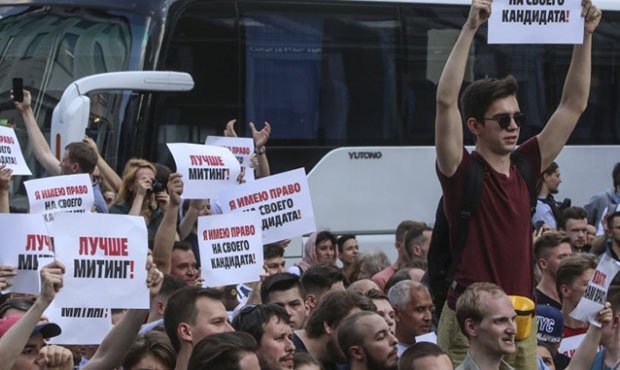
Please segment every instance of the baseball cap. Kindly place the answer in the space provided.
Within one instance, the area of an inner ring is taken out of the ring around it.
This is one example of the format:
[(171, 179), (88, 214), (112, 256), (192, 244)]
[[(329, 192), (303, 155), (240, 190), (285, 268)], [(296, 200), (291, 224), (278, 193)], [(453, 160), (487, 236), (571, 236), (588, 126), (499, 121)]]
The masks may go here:
[[(33, 330), (31, 335), (39, 333), (45, 338), (49, 338), (57, 336), (61, 334), (61, 328), (57, 324), (53, 323), (43, 323), (35, 326)], [(16, 316), (12, 316), (0, 319), (0, 338), (22, 317)]]
[(546, 305), (536, 305), (536, 310), (538, 325), (537, 340), (546, 343), (558, 343), (562, 341), (563, 323), (563, 316), (561, 311), (554, 307)]

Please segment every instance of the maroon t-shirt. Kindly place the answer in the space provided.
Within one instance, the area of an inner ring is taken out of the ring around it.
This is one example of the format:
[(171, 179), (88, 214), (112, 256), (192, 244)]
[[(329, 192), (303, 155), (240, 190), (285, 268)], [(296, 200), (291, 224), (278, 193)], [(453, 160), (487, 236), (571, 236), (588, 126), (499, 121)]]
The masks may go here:
[[(459, 215), (465, 188), (466, 177), (475, 156), (482, 160), (484, 169), (482, 191), (479, 209), (475, 213), (469, 223), (469, 230), (461, 261), (455, 272), (455, 280), (465, 287), (475, 282), (492, 282), (503, 288), (507, 294), (524, 296), (534, 300), (533, 254), (530, 197), (527, 184), (513, 163), (510, 168), (510, 177), (495, 171), (477, 152), (469, 153), (464, 147), (462, 160), (455, 174), (449, 178), (445, 176), (437, 169), (438, 176), (443, 190), (446, 215), (451, 228), (451, 240), (455, 239), (455, 226), (459, 221)], [(540, 173), (540, 153), (537, 140), (534, 136), (517, 149), (529, 163), (535, 179)], [(454, 309), (457, 296), (451, 289), (448, 295), (448, 305)]]

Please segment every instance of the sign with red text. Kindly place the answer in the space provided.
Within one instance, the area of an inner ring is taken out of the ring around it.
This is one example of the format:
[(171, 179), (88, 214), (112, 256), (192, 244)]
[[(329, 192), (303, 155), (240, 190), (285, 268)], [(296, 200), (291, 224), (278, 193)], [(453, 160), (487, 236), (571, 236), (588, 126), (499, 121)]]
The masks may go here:
[(216, 136), (207, 136), (205, 144), (223, 147), (229, 149), (239, 162), (241, 167), (241, 172), (244, 173), (244, 178), (246, 181), (250, 181), (254, 180), (254, 169), (251, 165), (251, 160), (255, 149), (253, 138), (228, 137)]
[(0, 166), (3, 165), (13, 170), (12, 175), (32, 175), (32, 174), (24, 158), (14, 130), (8, 127), (0, 125)]
[(58, 213), (90, 213), (94, 204), (94, 194), (90, 176), (87, 174), (75, 174), (71, 175), (56, 176), (26, 181), (24, 183), (28, 196), (30, 207), (30, 213), (44, 214), (48, 222), (52, 217), (49, 216)]
[(200, 252), (202, 276), (205, 282), (205, 286), (212, 287), (237, 284), (247, 282), (260, 281), (260, 275), (263, 271), (263, 260), (261, 220), (257, 212), (240, 213), (205, 216), (198, 218), (198, 237)]
[(584, 21), (581, 15), (581, 0), (494, 0), (492, 6), (492, 13), (489, 19), (488, 44), (579, 44), (583, 43)]
[(58, 306), (64, 307), (149, 309), (149, 294), (146, 284), (146, 264), (148, 245), (146, 225), (142, 216), (100, 214), (96, 213), (86, 214), (61, 213), (54, 216), (54, 220), (48, 224), (49, 234), (54, 237), (56, 248), (56, 258), (65, 265), (64, 287), (55, 298)]
[(63, 345), (99, 345), (112, 328), (112, 320), (110, 308), (65, 307), (59, 307), (54, 299), (44, 313), (51, 322), (55, 323), (62, 328), (62, 333), (58, 336), (49, 339), (48, 343)]
[(218, 146), (194, 144), (175, 143), (167, 145), (174, 158), (178, 173), (182, 174), (184, 183), (183, 198), (188, 199), (208, 199), (215, 196), (224, 189), (238, 184), (238, 178), (240, 174), (240, 164), (230, 150)]
[(11, 278), (12, 286), (2, 292), (13, 292), (29, 294), (40, 294), (40, 280), (39, 273), (40, 269), (54, 260), (54, 252), (53, 241), (49, 238), (43, 217), (37, 214), (0, 214), (0, 222), (3, 241), (0, 250), (0, 264), (17, 268), (17, 275)]
[(309, 187), (304, 169), (298, 169), (259, 179), (222, 192), (217, 198), (224, 213), (235, 212), (258, 211), (262, 221), (263, 243), (265, 244), (300, 236), (306, 233), (314, 232), (316, 228)]
[(589, 322), (598, 327), (602, 326), (595, 319), (597, 315), (604, 307), (609, 287), (617, 273), (620, 271), (620, 262), (616, 260), (606, 252), (602, 255), (594, 272), (582, 296), (574, 310), (570, 314), (571, 317), (577, 320), (585, 322)]

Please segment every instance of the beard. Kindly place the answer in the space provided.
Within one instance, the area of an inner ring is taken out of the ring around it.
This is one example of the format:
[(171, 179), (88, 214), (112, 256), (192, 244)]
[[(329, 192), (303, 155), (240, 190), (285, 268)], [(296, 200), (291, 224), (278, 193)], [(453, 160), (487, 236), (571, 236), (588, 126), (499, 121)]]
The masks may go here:
[(390, 366), (389, 367), (387, 363), (387, 359), (381, 362), (377, 359), (369, 352), (364, 348), (364, 353), (365, 353), (367, 369), (372, 370), (397, 370), (398, 368), (398, 362), (396, 362), (392, 365)]

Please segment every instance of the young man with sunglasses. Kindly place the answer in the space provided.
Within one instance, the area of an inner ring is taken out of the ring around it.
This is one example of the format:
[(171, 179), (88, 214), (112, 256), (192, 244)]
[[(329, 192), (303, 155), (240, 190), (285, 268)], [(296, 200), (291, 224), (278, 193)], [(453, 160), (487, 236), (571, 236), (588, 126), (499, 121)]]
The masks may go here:
[[(435, 141), (437, 153), (437, 170), (444, 196), (444, 208), (450, 225), (458, 224), (467, 174), (471, 171), (472, 161), (479, 160), (485, 168), (479, 207), (469, 222), (467, 239), (454, 275), (454, 281), (441, 315), (438, 331), (438, 344), (449, 353), (455, 366), (464, 359), (468, 344), (460, 334), (454, 311), (456, 300), (466, 287), (477, 281), (494, 282), (509, 294), (523, 296), (534, 299), (533, 253), (529, 190), (525, 180), (511, 160), (511, 153), (516, 150), (529, 167), (534, 178), (552, 162), (561, 150), (587, 105), (590, 85), (592, 34), (600, 21), (601, 13), (589, 0), (583, 0), (584, 36), (583, 45), (575, 45), (560, 104), (545, 126), (541, 133), (517, 147), (521, 125), (525, 123), (525, 116), (521, 111), (516, 98), (517, 82), (511, 75), (502, 79), (486, 79), (472, 82), (463, 92), (460, 111), (458, 101), (471, 45), (478, 29), (491, 15), (491, 0), (473, 0), (469, 15), (446, 63), (437, 88), (437, 106)], [(520, 353), (515, 357), (525, 360), (512, 362), (519, 369), (536, 369), (535, 333), (518, 343)], [(476, 140), (475, 152), (469, 153), (463, 146), (462, 119)], [(455, 240), (455, 227), (450, 230)]]

